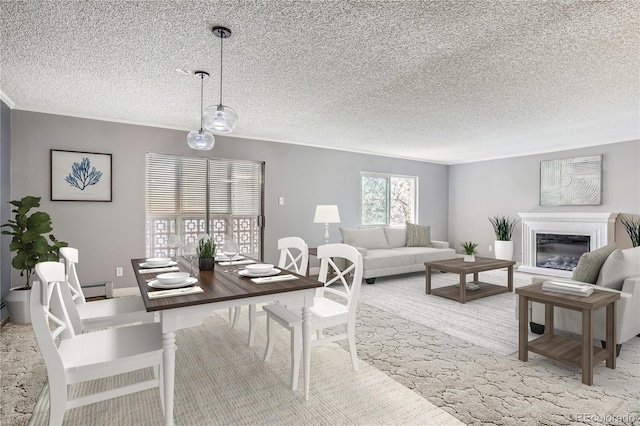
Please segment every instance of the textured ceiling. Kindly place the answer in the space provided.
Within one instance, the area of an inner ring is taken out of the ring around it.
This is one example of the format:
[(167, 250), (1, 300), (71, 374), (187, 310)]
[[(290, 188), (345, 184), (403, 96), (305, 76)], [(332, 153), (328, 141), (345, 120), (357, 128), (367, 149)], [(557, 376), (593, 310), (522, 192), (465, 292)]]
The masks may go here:
[(176, 72), (176, 68), (209, 71), (213, 77), (205, 82), (205, 106), (218, 103), (219, 39), (210, 34), (213, 25), (227, 25), (234, 33), (224, 44), (224, 103), (237, 111), (240, 120), (234, 136), (325, 147), (452, 164), (640, 139), (640, 1), (491, 1), (487, 0), (421, 1), (12, 1), (0, 1), (0, 90), (21, 109), (190, 130), (199, 128), (199, 78)]

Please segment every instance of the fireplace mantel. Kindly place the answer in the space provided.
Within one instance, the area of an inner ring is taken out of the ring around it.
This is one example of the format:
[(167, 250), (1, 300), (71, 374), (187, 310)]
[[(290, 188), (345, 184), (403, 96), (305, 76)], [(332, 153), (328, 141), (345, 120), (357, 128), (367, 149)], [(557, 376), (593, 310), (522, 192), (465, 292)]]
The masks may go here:
[(615, 224), (618, 213), (606, 212), (582, 213), (556, 212), (554, 213), (518, 213), (522, 221), (522, 264), (518, 270), (525, 272), (562, 277), (571, 277), (573, 272), (536, 267), (536, 233), (579, 235), (590, 235), (590, 252), (615, 241)]

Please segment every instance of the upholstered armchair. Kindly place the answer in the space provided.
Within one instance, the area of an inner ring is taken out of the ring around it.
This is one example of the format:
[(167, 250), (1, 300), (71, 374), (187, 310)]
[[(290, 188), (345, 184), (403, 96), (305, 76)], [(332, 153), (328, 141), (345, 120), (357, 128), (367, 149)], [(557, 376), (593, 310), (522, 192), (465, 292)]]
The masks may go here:
[[(618, 356), (622, 344), (640, 334), (640, 247), (622, 250), (608, 246), (583, 255), (574, 271), (573, 280), (560, 280), (570, 282), (589, 283), (602, 290), (620, 293), (621, 297), (617, 302), (616, 333), (616, 348)], [(580, 312), (555, 307), (554, 322), (555, 329), (580, 334), (582, 329), (582, 317)], [(531, 301), (529, 314), (531, 331), (541, 335), (544, 331), (545, 318), (544, 311), (544, 304)], [(599, 309), (594, 314), (594, 338), (602, 341), (602, 346), (606, 347), (605, 309)], [(552, 279), (548, 277), (538, 276), (533, 278), (533, 283), (539, 283)]]

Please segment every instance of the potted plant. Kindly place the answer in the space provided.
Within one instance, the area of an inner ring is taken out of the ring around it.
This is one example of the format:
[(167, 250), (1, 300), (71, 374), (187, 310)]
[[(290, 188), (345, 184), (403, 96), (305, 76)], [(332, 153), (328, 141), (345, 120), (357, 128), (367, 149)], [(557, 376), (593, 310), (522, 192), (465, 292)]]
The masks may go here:
[(212, 239), (209, 235), (202, 235), (198, 237), (198, 248), (199, 266), (199, 270), (210, 270), (214, 269), (214, 255), (216, 246)]
[(36, 208), (40, 206), (41, 197), (26, 196), (19, 200), (10, 201), (16, 208), (12, 210), (16, 217), (1, 226), (10, 228), (10, 230), (3, 230), (1, 234), (13, 236), (8, 249), (17, 253), (12, 260), (12, 266), (21, 271), (19, 276), (25, 276), (24, 286), (11, 289), (5, 301), (10, 317), (13, 322), (26, 324), (30, 323), (29, 302), (30, 297), (31, 279), (36, 264), (45, 261), (58, 261), (59, 255), (59, 248), (67, 246), (69, 244), (57, 240), (53, 235), (48, 235), (48, 241), (45, 235), (52, 231), (52, 221), (48, 213), (37, 211), (29, 214), (32, 208)]
[(462, 247), (465, 253), (464, 259), (462, 259), (466, 262), (475, 262), (475, 259), (476, 249), (478, 245), (477, 243), (469, 242), (464, 242), (460, 244)]
[(631, 240), (633, 248), (640, 246), (640, 218), (634, 219), (635, 218), (630, 218), (622, 217), (621, 222)]
[(497, 215), (489, 219), (493, 227), (496, 238), (494, 246), (495, 248), (495, 259), (512, 260), (513, 254), (513, 241), (511, 241), (513, 231), (518, 221), (516, 218), (512, 220), (507, 216), (499, 216)]

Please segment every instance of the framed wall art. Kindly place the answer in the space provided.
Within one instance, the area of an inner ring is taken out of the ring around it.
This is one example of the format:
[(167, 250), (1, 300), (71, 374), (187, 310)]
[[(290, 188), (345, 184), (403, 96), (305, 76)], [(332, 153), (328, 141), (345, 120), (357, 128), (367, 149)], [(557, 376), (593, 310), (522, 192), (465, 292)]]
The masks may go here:
[(602, 154), (589, 156), (568, 158), (564, 159), (541, 161), (540, 166), (540, 206), (591, 205), (602, 205), (602, 188), (601, 184), (602, 172)]
[(112, 154), (57, 150), (51, 149), (51, 201), (91, 201), (112, 202)]

